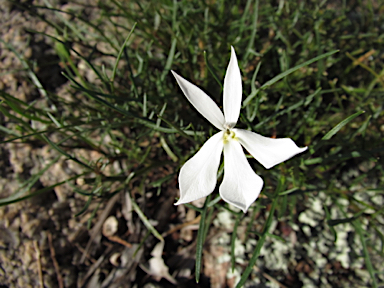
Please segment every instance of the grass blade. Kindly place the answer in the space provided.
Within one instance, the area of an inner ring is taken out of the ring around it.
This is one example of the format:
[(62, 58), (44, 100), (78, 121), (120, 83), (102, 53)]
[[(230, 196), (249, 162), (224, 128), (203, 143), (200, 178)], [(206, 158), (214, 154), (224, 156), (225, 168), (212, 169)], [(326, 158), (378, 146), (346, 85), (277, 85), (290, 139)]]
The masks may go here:
[(343, 127), (358, 116), (364, 113), (366, 111), (360, 111), (348, 117), (339, 123), (326, 134), (322, 139), (323, 140), (328, 140), (331, 138)]
[(257, 260), (260, 253), (262, 247), (265, 241), (274, 216), (274, 212), (276, 208), (278, 201), (278, 197), (273, 200), (271, 208), (261, 236), (257, 243), (251, 258), (248, 265), (244, 271), (239, 282), (238, 284), (237, 282), (236, 288), (240, 288), (243, 287), (255, 264)]
[(137, 24), (137, 22), (135, 22), (130, 32), (126, 38), (123, 44), (120, 49), (116, 59), (111, 78), (111, 83), (113, 84), (117, 70), (117, 67), (122, 55), (125, 48)]
[(330, 56), (340, 51), (338, 50), (333, 50), (333, 51), (325, 53), (309, 60), (301, 64), (289, 69), (282, 73), (276, 76), (262, 85), (260, 88), (260, 90), (265, 89), (270, 86), (287, 76), (292, 73), (298, 70), (315, 62), (322, 59)]
[(164, 240), (162, 236), (160, 234), (149, 221), (147, 217), (145, 215), (140, 208), (132, 198), (131, 197), (132, 206), (134, 210), (147, 228), (156, 238), (163, 242)]
[(236, 219), (234, 227), (232, 232), (231, 241), (231, 263), (232, 271), (234, 271), (235, 267), (235, 247), (237, 235), (237, 229), (241, 219), (242, 219), (242, 213), (239, 213)]
[(201, 217), (198, 231), (196, 249), (196, 256), (195, 271), (195, 275), (196, 283), (199, 283), (200, 276), (201, 272), (202, 254), (205, 237), (204, 232), (206, 229), (206, 216), (208, 208), (208, 201), (209, 203), (211, 197), (207, 197), (205, 204), (201, 211)]

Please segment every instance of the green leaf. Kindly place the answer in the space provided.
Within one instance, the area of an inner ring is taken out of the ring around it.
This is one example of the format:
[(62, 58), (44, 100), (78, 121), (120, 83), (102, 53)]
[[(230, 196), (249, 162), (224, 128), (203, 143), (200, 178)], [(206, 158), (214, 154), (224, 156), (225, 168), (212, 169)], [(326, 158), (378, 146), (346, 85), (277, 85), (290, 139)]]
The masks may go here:
[(262, 85), (260, 88), (260, 90), (264, 89), (272, 85), (290, 74), (298, 70), (315, 62), (339, 52), (339, 50), (333, 50), (333, 51), (325, 53), (309, 60), (301, 64), (289, 69), (282, 73), (276, 76)]
[(208, 208), (208, 204), (211, 198), (212, 197), (208, 196), (205, 201), (204, 207), (201, 210), (201, 217), (198, 231), (196, 247), (196, 254), (195, 271), (195, 275), (196, 283), (198, 283), (200, 278), (201, 270), (202, 255), (203, 247), (205, 239), (205, 235), (204, 231), (206, 231), (206, 223), (207, 225), (206, 218)]
[(365, 234), (364, 236), (364, 229), (363, 229), (360, 221), (356, 220), (355, 219), (352, 223), (358, 236), (359, 236), (363, 248), (363, 252), (365, 261), (365, 265), (371, 277), (372, 283), (372, 287), (377, 288), (378, 286), (375, 276), (376, 273), (372, 264), (369, 253), (367, 245), (367, 238)]
[(114, 81), (117, 70), (117, 67), (120, 60), (123, 52), (137, 24), (137, 22), (135, 22), (131, 30), (125, 40), (123, 44), (120, 48), (119, 52), (116, 59), (111, 78), (111, 83), (115, 82)]
[(277, 197), (273, 200), (272, 204), (267, 220), (263, 229), (263, 231), (260, 238), (257, 242), (256, 246), (254, 250), (251, 258), (240, 279), (239, 283), (237, 283), (236, 288), (240, 288), (243, 287), (250, 274), (251, 273), (260, 253), (262, 247), (265, 241), (273, 219), (275, 210), (278, 202), (278, 197)]
[(0, 199), (0, 206), (2, 205), (6, 205), (12, 203), (17, 202), (25, 198), (25, 194), (29, 191), (30, 191), (33, 186), (48, 169), (54, 164), (58, 161), (61, 156), (60, 155), (55, 158), (42, 169), (37, 173), (33, 175), (27, 180), (23, 183), (22, 187), (14, 193), (9, 196), (5, 198)]
[(235, 223), (232, 233), (231, 240), (231, 263), (232, 271), (234, 271), (235, 267), (235, 247), (237, 235), (237, 229), (241, 219), (242, 219), (243, 213), (240, 212), (237, 217)]
[(212, 75), (213, 77), (220, 86), (222, 90), (223, 89), (223, 85), (219, 79), (213, 68), (209, 62), (207, 56), (207, 52), (205, 51), (203, 52), (204, 56), (205, 62), (207, 66), (208, 70)]
[(327, 220), (328, 225), (333, 226), (335, 226), (341, 224), (350, 223), (355, 220), (359, 218), (363, 213), (363, 211), (358, 212), (355, 216), (347, 218), (333, 219), (331, 219)]
[(161, 235), (149, 221), (148, 219), (133, 199), (131, 197), (132, 206), (134, 210), (147, 228), (155, 237), (161, 241), (164, 241), (163, 237)]
[(326, 134), (322, 139), (323, 140), (328, 140), (331, 138), (343, 127), (358, 116), (366, 112), (364, 111), (360, 111), (348, 117), (339, 123)]

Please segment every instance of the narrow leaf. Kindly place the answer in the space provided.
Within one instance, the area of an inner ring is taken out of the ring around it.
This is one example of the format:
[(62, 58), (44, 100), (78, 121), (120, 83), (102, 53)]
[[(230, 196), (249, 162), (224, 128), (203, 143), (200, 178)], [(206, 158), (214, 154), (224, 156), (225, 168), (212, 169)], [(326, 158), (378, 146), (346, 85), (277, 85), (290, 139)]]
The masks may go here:
[(339, 123), (326, 134), (322, 139), (323, 140), (328, 140), (334, 136), (338, 131), (348, 123), (354, 119), (358, 116), (364, 113), (366, 111), (360, 111), (348, 117)]
[(248, 265), (244, 271), (239, 282), (238, 284), (237, 282), (236, 288), (240, 288), (243, 287), (250, 274), (251, 273), (260, 253), (262, 247), (265, 241), (268, 234), (268, 232), (270, 228), (274, 214), (274, 212), (278, 202), (278, 198), (275, 198), (272, 203), (272, 205), (265, 225), (261, 236), (257, 243), (252, 256), (250, 260)]
[(219, 79), (217, 75), (214, 71), (212, 66), (210, 64), (208, 60), (206, 51), (203, 52), (204, 56), (205, 62), (207, 66), (208, 70), (212, 75), (218, 84), (220, 85), (221, 89), (223, 89), (223, 85)]
[(110, 82), (113, 83), (115, 78), (116, 73), (118, 64), (121, 58), (123, 52), (136, 26), (137, 22), (135, 22), (131, 30), (125, 40), (123, 44), (120, 48), (119, 52), (116, 59), (112, 74)]
[(201, 212), (201, 217), (198, 231), (196, 249), (196, 256), (195, 271), (195, 275), (196, 283), (198, 283), (200, 278), (201, 269), (202, 255), (203, 246), (205, 238), (204, 235), (205, 228), (206, 222), (206, 215), (208, 207), (207, 204), (210, 198), (211, 197), (207, 197), (205, 204)]
[(133, 208), (138, 215), (139, 217), (147, 228), (155, 237), (161, 241), (164, 241), (163, 237), (160, 234), (149, 221), (145, 215), (133, 199), (131, 199)]
[(340, 51), (338, 50), (333, 50), (333, 51), (326, 53), (323, 54), (309, 60), (301, 64), (289, 69), (282, 73), (276, 76), (262, 85), (260, 88), (260, 90), (264, 89), (272, 85), (285, 77), (290, 74), (296, 71), (317, 61), (332, 55)]
[(234, 227), (232, 232), (231, 241), (231, 263), (232, 271), (234, 271), (235, 267), (235, 247), (237, 235), (237, 229), (241, 219), (242, 219), (242, 213), (239, 213), (236, 219)]

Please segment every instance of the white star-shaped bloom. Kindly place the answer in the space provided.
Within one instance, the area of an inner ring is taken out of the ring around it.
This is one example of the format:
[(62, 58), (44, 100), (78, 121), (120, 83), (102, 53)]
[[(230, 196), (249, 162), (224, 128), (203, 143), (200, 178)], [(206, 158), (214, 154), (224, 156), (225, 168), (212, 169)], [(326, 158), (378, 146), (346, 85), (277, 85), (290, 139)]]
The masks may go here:
[(179, 176), (180, 198), (176, 205), (187, 203), (209, 195), (216, 186), (218, 169), (222, 152), (224, 150), (224, 178), (218, 190), (223, 200), (246, 212), (249, 207), (257, 198), (262, 190), (263, 184), (262, 178), (255, 173), (248, 162), (241, 146), (245, 148), (252, 156), (268, 169), (306, 150), (308, 147), (300, 148), (289, 138), (274, 139), (262, 136), (250, 131), (234, 128), (239, 118), (242, 98), (242, 85), (241, 76), (234, 48), (231, 46), (231, 56), (224, 80), (223, 95), (223, 102), (224, 114), (211, 98), (199, 88), (172, 71), (182, 91), (193, 106), (210, 122), (221, 131), (210, 137), (197, 153), (182, 166)]

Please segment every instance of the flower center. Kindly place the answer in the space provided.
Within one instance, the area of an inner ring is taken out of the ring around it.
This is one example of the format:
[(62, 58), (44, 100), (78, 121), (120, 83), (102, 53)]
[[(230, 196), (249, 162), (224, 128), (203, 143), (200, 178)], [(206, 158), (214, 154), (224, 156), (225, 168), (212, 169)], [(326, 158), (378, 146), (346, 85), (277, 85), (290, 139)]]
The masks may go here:
[(235, 134), (232, 130), (228, 129), (226, 129), (226, 131), (224, 133), (223, 140), (224, 144), (228, 143), (229, 141), (233, 139), (237, 140), (237, 138)]

